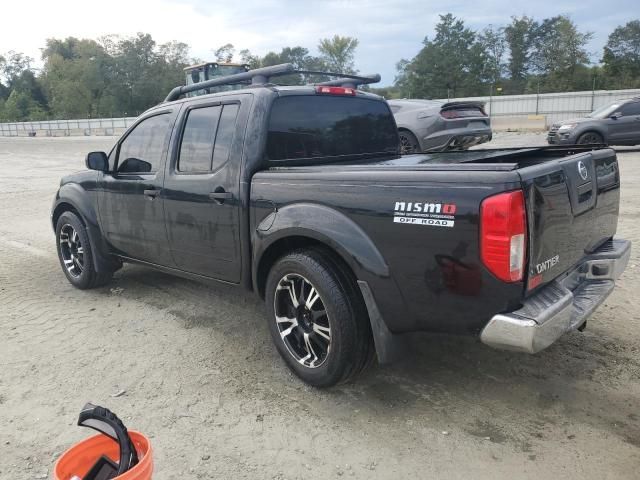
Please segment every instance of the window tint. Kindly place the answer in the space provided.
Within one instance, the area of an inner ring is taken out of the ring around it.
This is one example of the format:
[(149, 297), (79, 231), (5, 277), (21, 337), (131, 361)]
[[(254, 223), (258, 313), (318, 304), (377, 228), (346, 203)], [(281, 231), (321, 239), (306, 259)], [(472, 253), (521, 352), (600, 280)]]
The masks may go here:
[(317, 95), (319, 96), (292, 96), (279, 98), (274, 103), (270, 117), (267, 142), (267, 158), (272, 161), (299, 159), (323, 159), (329, 161), (367, 154), (394, 154), (398, 152), (398, 136), (391, 112), (385, 102), (360, 98)]
[(162, 114), (145, 119), (134, 128), (120, 144), (118, 159), (118, 171), (124, 173), (149, 173), (157, 171), (161, 167), (162, 161), (162, 156), (169, 127), (170, 114)]
[(199, 108), (189, 111), (181, 143), (178, 162), (178, 170), (182, 172), (208, 172), (211, 168), (211, 163), (213, 152), (213, 147), (221, 109), (221, 106), (211, 106), (209, 107)]
[(231, 147), (236, 127), (236, 119), (239, 108), (239, 104), (228, 104), (223, 106), (223, 108), (215, 141), (212, 166), (212, 170), (216, 170), (228, 160)]
[(624, 104), (621, 108), (620, 110), (623, 116), (631, 116), (640, 115), (640, 102), (629, 102), (631, 103)]

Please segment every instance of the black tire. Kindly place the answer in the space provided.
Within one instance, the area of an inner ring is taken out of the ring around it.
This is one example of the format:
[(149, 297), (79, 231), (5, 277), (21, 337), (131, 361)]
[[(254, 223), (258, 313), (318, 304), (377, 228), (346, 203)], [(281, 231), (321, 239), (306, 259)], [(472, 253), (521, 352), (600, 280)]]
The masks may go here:
[(401, 153), (403, 155), (412, 154), (421, 152), (421, 148), (417, 139), (410, 131), (406, 130), (399, 130)]
[(577, 141), (577, 144), (584, 145), (599, 144), (603, 144), (604, 142), (602, 135), (597, 132), (592, 131), (588, 131), (580, 135)]
[(113, 276), (113, 270), (99, 272), (95, 270), (92, 253), (92, 246), (85, 225), (77, 215), (69, 210), (60, 215), (56, 225), (56, 244), (59, 260), (64, 274), (72, 285), (80, 289), (91, 289), (107, 284)]
[[(373, 341), (365, 306), (354, 279), (338, 261), (331, 258), (331, 253), (321, 250), (309, 249), (298, 251), (285, 255), (276, 262), (269, 273), (266, 284), (266, 300), (270, 333), (278, 351), (287, 365), (297, 376), (310, 385), (321, 388), (328, 387), (351, 380), (370, 364), (374, 353)], [(307, 309), (308, 299), (303, 306), (304, 297), (311, 298), (311, 288), (315, 289), (319, 296), (320, 306), (312, 301), (311, 308)], [(291, 300), (291, 285), (299, 302), (297, 310)], [(316, 334), (316, 327), (321, 328), (331, 339)], [(285, 317), (295, 319), (296, 326), (290, 321), (281, 321)], [(304, 321), (308, 312), (310, 320)], [(303, 337), (310, 347), (304, 345)], [(281, 336), (290, 328), (290, 333)], [(326, 314), (317, 317), (324, 310)]]

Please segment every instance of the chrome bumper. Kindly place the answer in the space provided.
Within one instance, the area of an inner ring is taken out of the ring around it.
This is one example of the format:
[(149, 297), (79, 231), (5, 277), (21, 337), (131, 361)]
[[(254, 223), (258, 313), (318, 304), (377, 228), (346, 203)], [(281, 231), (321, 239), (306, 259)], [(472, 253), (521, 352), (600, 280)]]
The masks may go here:
[(615, 281), (625, 269), (630, 258), (631, 242), (620, 239), (613, 239), (604, 244), (594, 253), (584, 257), (579, 265), (573, 270), (552, 282), (531, 297), (525, 300), (521, 308), (513, 312), (495, 315), (484, 328), (480, 337), (482, 342), (494, 348), (533, 353), (540, 351), (552, 344), (562, 335), (583, 325), (587, 319), (612, 291), (615, 285)]

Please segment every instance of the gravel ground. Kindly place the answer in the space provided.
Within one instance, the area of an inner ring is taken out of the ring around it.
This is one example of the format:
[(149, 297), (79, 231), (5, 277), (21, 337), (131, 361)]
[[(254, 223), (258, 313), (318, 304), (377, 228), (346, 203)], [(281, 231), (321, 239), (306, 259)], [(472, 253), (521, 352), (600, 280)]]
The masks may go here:
[[(608, 479), (637, 478), (640, 465), (640, 321), (633, 297), (640, 289), (638, 246), (615, 292), (595, 315), (584, 333), (570, 333), (549, 349), (535, 356), (495, 351), (470, 338), (421, 335), (413, 338), (406, 358), (391, 367), (373, 367), (357, 383), (322, 392), (308, 387), (289, 374), (271, 344), (262, 304), (254, 296), (224, 288), (215, 289), (131, 265), (118, 272), (111, 285), (90, 292), (72, 289), (60, 271), (49, 221), (50, 207), (60, 176), (81, 168), (86, 151), (109, 148), (115, 138), (86, 138), (0, 138), (0, 479), (51, 478), (53, 463), (61, 452), (90, 433), (74, 425), (81, 406), (89, 400), (112, 408), (131, 428), (145, 432), (152, 440), (157, 479), (218, 478), (224, 479), (401, 478), (492, 479), (501, 478)], [(619, 153), (623, 182), (619, 235), (640, 243), (640, 150), (622, 148)], [(498, 134), (492, 145), (531, 145), (544, 142), (544, 135)]]

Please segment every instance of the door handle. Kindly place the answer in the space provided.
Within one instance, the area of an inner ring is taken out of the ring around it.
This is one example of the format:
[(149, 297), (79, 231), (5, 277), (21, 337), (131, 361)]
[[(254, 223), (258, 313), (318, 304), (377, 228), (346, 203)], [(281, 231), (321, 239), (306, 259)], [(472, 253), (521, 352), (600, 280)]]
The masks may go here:
[(219, 187), (216, 191), (209, 193), (209, 198), (212, 200), (216, 201), (216, 203), (221, 204), (225, 202), (226, 200), (230, 200), (233, 198), (233, 194), (231, 192), (227, 192), (223, 189)]
[(159, 193), (162, 191), (158, 189), (145, 189), (143, 192), (145, 196), (149, 197), (152, 199), (159, 195)]

